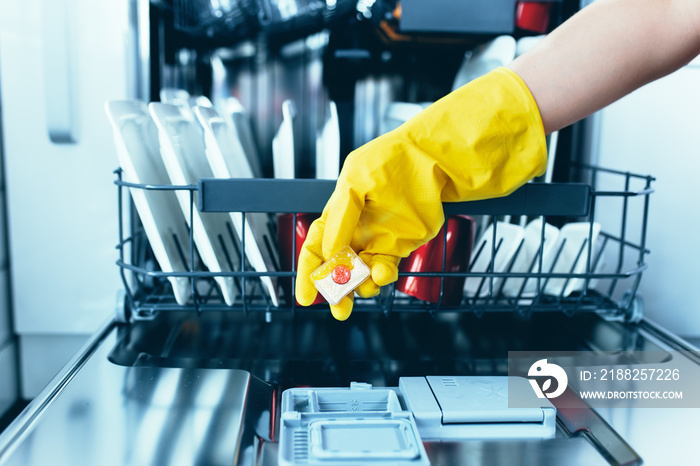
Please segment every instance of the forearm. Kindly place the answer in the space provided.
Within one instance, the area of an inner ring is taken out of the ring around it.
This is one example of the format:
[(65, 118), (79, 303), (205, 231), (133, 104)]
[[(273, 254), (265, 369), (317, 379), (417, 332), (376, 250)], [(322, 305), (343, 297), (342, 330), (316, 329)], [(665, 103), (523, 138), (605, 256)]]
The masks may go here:
[(546, 133), (560, 129), (602, 108), (647, 83), (675, 71), (700, 53), (700, 0), (599, 0), (578, 13), (550, 34), (536, 47), (513, 62), (510, 66), (526, 83), (538, 105)]

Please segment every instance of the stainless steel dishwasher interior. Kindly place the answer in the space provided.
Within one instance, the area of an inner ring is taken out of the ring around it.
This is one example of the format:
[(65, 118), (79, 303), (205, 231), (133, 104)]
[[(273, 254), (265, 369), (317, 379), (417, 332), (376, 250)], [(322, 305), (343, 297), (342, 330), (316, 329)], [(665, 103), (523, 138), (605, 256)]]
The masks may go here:
[[(595, 314), (585, 313), (569, 316), (561, 314), (534, 314), (526, 318), (515, 314), (495, 313), (479, 316), (463, 313), (355, 313), (349, 321), (337, 322), (329, 314), (316, 312), (278, 313), (268, 323), (263, 313), (174, 312), (160, 314), (152, 320), (137, 321), (121, 328), (108, 358), (114, 364), (142, 369), (169, 368), (244, 370), (270, 385), (271, 399), (263, 403), (270, 408), (269, 441), (263, 442), (258, 459), (276, 457), (276, 438), (279, 422), (275, 417), (282, 391), (294, 387), (344, 387), (355, 381), (390, 387), (398, 386), (399, 377), (437, 375), (508, 375), (508, 351), (604, 351), (621, 358), (637, 357), (645, 360), (625, 359), (627, 363), (659, 363), (672, 358), (669, 348), (648, 335), (641, 326), (606, 320)], [(539, 464), (641, 464), (642, 459), (628, 443), (594, 411), (586, 410), (587, 424), (583, 430), (565, 417), (559, 419), (557, 438), (543, 442), (511, 441), (427, 442), (426, 448), (433, 464), (450, 464), (470, 458), (486, 459), (493, 464), (506, 464), (531, 450), (532, 459)]]
[[(128, 464), (225, 464), (258, 465), (277, 464), (280, 400), (283, 389), (302, 386), (343, 387), (352, 381), (369, 382), (377, 386), (396, 387), (399, 377), (415, 375), (506, 375), (508, 350), (560, 351), (565, 350), (605, 351), (621, 359), (643, 354), (641, 363), (667, 361), (675, 346), (645, 322), (635, 325), (607, 321), (594, 314), (564, 315), (534, 314), (528, 319), (511, 314), (486, 314), (479, 318), (471, 314), (389, 313), (355, 313), (348, 322), (336, 322), (329, 314), (316, 312), (278, 313), (267, 323), (263, 313), (176, 312), (159, 314), (152, 320), (119, 325), (110, 324), (80, 356), (76, 370), (60, 376), (57, 389), (47, 393), (11, 429), (4, 445), (0, 436), (0, 463), (4, 465), (99, 464), (120, 466)], [(675, 454), (675, 427), (694, 419), (692, 411), (676, 410), (642, 429), (653, 431), (658, 443), (651, 444), (619, 422), (588, 408), (571, 418), (560, 412), (556, 437), (548, 440), (499, 439), (424, 443), (432, 465), (478, 464), (499, 465), (528, 464), (548, 465), (637, 464), (654, 458), (654, 444), (667, 459)], [(633, 418), (648, 414), (633, 410), (623, 410)]]
[(481, 317), (459, 313), (399, 313), (386, 315), (375, 313), (356, 313), (346, 322), (335, 321), (328, 313), (305, 312), (273, 314), (272, 322), (266, 322), (264, 313), (209, 313), (173, 312), (161, 314), (149, 321), (137, 321), (121, 329), (121, 335), (108, 358), (115, 364), (127, 366), (180, 367), (242, 369), (283, 389), (296, 386), (346, 386), (353, 381), (367, 382), (377, 386), (397, 386), (399, 377), (434, 375), (506, 375), (508, 351), (606, 351), (610, 352), (643, 351), (657, 359), (664, 349), (642, 335), (638, 327), (609, 321), (589, 313), (572, 316), (534, 314), (527, 319), (510, 314), (487, 314)]

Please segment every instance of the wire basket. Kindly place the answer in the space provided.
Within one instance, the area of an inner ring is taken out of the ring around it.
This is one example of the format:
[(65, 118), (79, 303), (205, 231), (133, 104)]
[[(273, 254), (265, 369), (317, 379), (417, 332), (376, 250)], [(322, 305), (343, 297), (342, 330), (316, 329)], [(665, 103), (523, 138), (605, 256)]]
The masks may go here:
[[(635, 322), (641, 318), (641, 305), (637, 292), (643, 271), (647, 268), (646, 228), (653, 177), (592, 166), (578, 166), (580, 183), (529, 183), (507, 197), (471, 202), (443, 204), (446, 216), (468, 216), (479, 230), (463, 271), (447, 270), (449, 238), (447, 228), (442, 229), (442, 259), (436, 271), (401, 271), (398, 276), (433, 280), (437, 298), (429, 302), (399, 291), (395, 284), (383, 288), (377, 297), (369, 299), (355, 298), (354, 312), (515, 312), (526, 315), (532, 312), (595, 312)], [(276, 225), (281, 216), (288, 216), (296, 226), (300, 216), (320, 213), (335, 187), (335, 182), (322, 180), (220, 179), (201, 179), (198, 185), (178, 186), (159, 186), (129, 183), (121, 180), (121, 170), (116, 170), (119, 195), (119, 258), (117, 262), (125, 288), (127, 312), (133, 318), (149, 318), (157, 313), (166, 311), (327, 312), (328, 304), (299, 307), (294, 293), (296, 255), (300, 245), (296, 233), (286, 239), (280, 238)], [(225, 252), (229, 271), (213, 273), (202, 266), (191, 229), (185, 241), (190, 250), (179, 250), (184, 263), (192, 264), (186, 272), (164, 272), (158, 269), (146, 238), (125, 194), (125, 188), (133, 190), (183, 191), (190, 195), (190, 226), (195, 208), (208, 215), (240, 216), (238, 228), (245, 227), (251, 215), (266, 216), (271, 240), (262, 245), (276, 260), (269, 270), (255, 270), (246, 257), (246, 234), (239, 238), (230, 227), (227, 241), (236, 250)], [(186, 304), (176, 303), (169, 278), (185, 278), (190, 282), (191, 296)], [(235, 302), (226, 304), (216, 281), (220, 277), (233, 278), (237, 292)], [(504, 237), (498, 232), (518, 223), (538, 229), (516, 240)], [(262, 283), (263, 276), (276, 280), (277, 299), (273, 301)], [(447, 295), (450, 281), (465, 283), (457, 297)], [(569, 225), (577, 225), (578, 239), (563, 235)], [(549, 229), (561, 231), (560, 238), (548, 245)], [(511, 251), (506, 261), (498, 257), (507, 249)], [(289, 255), (287, 262), (280, 260), (280, 253)]]

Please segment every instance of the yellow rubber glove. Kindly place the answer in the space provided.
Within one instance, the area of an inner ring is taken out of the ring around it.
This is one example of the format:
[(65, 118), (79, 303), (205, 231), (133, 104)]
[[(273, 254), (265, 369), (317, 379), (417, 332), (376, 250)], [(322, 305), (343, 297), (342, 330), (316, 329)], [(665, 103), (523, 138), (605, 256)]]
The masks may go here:
[[(383, 135), (352, 152), (345, 161), (335, 189), (322, 214), (311, 226), (300, 255), (296, 285), (297, 300), (303, 305), (311, 305), (318, 292), (309, 276), (319, 265), (346, 245), (350, 245), (371, 269), (371, 277), (355, 290), (362, 297), (377, 296), (380, 287), (398, 280), (398, 262), (436, 235), (444, 222), (442, 203), (483, 199), (507, 195), (535, 176), (542, 175), (547, 166), (545, 134), (537, 105), (523, 81), (511, 69), (499, 68), (449, 94), (392, 132)], [(330, 309), (337, 320), (346, 320), (352, 311), (353, 293)]]

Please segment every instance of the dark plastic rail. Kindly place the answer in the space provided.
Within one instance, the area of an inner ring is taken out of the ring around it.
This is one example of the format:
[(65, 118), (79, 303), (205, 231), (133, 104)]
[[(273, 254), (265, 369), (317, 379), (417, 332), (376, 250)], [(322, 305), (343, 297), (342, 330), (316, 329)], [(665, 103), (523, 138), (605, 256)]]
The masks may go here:
[[(252, 212), (285, 213), (303, 212), (316, 213), (321, 212), (335, 188), (335, 181), (321, 180), (241, 179), (224, 179), (204, 178), (199, 181), (199, 210), (203, 212)], [(590, 186), (585, 184), (567, 183), (541, 184), (531, 183), (523, 186), (509, 196), (493, 199), (456, 203), (446, 203), (444, 209), (446, 214), (491, 215), (563, 215), (575, 217), (588, 216), (590, 209)]]

